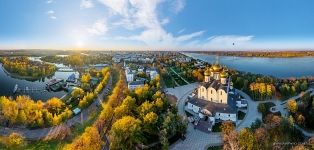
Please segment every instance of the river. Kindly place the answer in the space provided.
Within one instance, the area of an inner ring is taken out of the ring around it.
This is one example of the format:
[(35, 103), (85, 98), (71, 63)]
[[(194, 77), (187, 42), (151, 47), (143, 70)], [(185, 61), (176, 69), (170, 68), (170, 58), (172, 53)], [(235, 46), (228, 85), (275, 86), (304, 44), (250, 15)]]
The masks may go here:
[[(277, 58), (255, 57), (245, 57), (223, 56), (219, 56), (218, 60), (220, 64), (225, 65), (230, 68), (236, 69), (236, 70), (254, 73), (266, 75), (269, 75), (280, 78), (310, 76), (314, 76), (314, 57), (306, 57), (284, 58)], [(209, 63), (215, 63), (217, 59), (216, 60), (216, 55), (210, 55), (195, 53), (181, 53), (192, 58), (202, 60)]]

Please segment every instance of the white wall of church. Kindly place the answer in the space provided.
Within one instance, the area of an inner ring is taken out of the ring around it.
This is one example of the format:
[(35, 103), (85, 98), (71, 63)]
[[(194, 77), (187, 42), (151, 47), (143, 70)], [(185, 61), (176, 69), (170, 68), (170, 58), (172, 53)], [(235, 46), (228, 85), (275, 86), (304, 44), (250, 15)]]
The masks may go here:
[(205, 87), (202, 86), (198, 88), (198, 98), (203, 99), (207, 99), (207, 91)]
[(220, 103), (224, 103), (227, 104), (227, 96), (228, 98), (227, 93), (222, 89), (220, 89), (217, 91), (218, 95), (218, 100)]
[(217, 91), (213, 88), (211, 87), (207, 89), (207, 91), (208, 95), (207, 100), (210, 101), (216, 102), (218, 100), (217, 93)]

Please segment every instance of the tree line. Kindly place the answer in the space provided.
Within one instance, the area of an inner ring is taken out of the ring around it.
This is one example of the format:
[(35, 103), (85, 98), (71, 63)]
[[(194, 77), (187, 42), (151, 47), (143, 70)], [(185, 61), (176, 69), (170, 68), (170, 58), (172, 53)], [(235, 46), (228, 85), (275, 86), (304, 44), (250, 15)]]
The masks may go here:
[(56, 69), (55, 65), (51, 64), (33, 61), (29, 60), (28, 57), (18, 57), (14, 58), (4, 57), (5, 58), (1, 58), (0, 61), (3, 65), (4, 68), (10, 73), (16, 74), (20, 76), (25, 76), (37, 78), (42, 77), (53, 74), (56, 70)]

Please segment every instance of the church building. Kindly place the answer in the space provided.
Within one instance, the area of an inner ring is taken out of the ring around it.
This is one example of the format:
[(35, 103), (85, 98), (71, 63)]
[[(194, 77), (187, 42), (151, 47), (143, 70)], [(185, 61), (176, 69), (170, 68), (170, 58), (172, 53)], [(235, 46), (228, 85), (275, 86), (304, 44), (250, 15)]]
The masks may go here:
[(218, 64), (214, 64), (209, 68), (206, 69), (204, 73), (204, 82), (201, 83), (197, 89), (197, 93), (195, 93), (195, 96), (188, 99), (187, 109), (188, 109), (198, 114), (201, 119), (206, 118), (209, 122), (213, 124), (218, 121), (224, 121), (228, 120), (236, 122), (237, 118), (237, 108), (236, 103), (238, 96), (235, 92), (235, 90), (231, 81), (228, 74), (228, 69), (224, 68)]

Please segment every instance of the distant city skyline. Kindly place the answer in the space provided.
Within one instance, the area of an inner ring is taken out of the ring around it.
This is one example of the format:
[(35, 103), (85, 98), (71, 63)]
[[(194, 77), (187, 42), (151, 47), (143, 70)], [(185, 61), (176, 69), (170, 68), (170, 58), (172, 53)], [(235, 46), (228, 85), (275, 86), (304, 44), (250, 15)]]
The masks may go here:
[(57, 49), (92, 50), (314, 50), (314, 1), (308, 0), (301, 1), (289, 0), (265, 0), (261, 1), (255, 0), (239, 0), (235, 1), (221, 0), (200, 0), (196, 1), (188, 0), (65, 0), (29, 0), (25, 1), (15, 0), (1, 0), (0, 5), (0, 49)]

